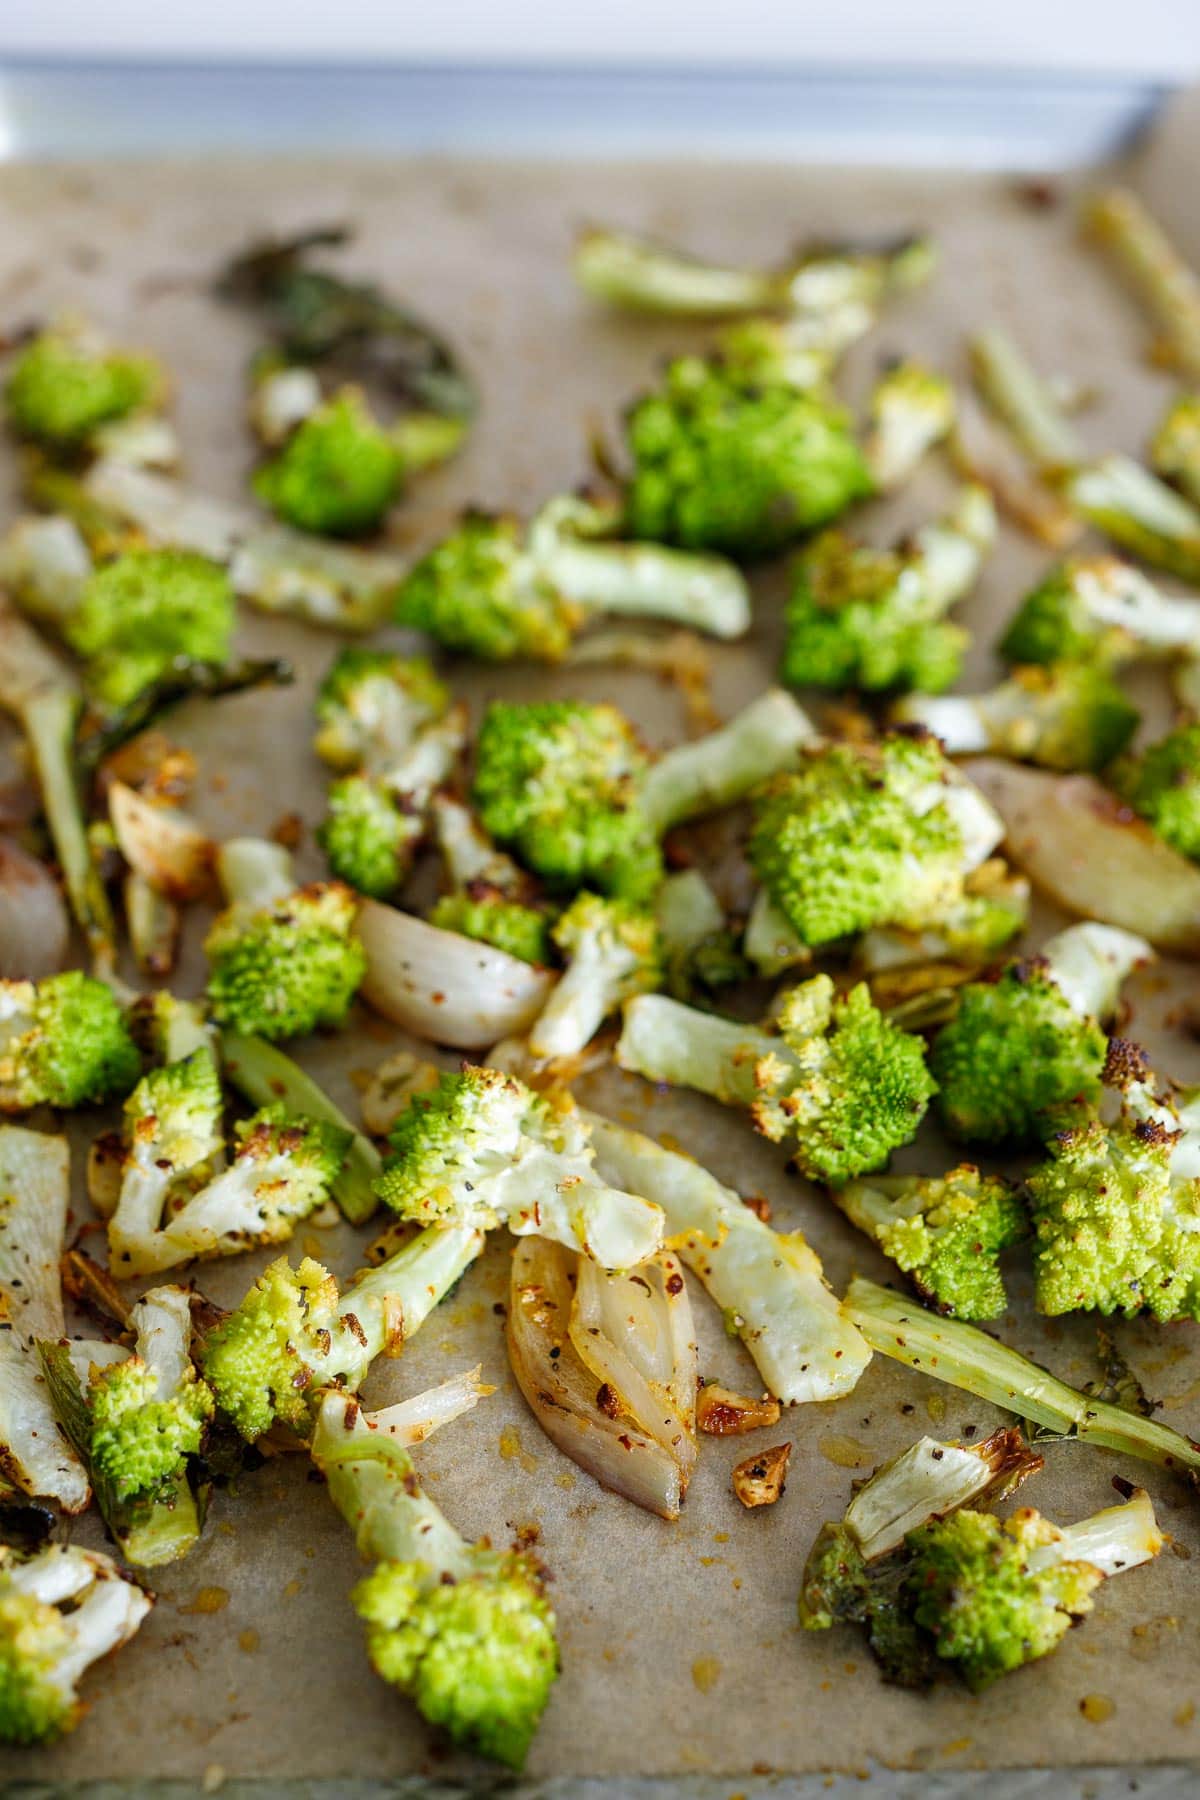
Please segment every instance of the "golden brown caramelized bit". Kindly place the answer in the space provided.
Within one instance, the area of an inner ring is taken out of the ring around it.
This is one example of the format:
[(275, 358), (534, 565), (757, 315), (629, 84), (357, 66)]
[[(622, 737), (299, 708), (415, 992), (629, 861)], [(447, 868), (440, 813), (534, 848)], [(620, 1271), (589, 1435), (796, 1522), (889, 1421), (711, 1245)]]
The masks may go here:
[(697, 1423), (700, 1430), (711, 1435), (731, 1435), (744, 1433), (777, 1423), (781, 1415), (780, 1403), (769, 1395), (756, 1399), (735, 1393), (716, 1383), (710, 1383), (700, 1388), (697, 1399)]
[(789, 1441), (761, 1452), (737, 1465), (732, 1474), (732, 1488), (737, 1499), (748, 1509), (774, 1504), (784, 1493), (792, 1446)]

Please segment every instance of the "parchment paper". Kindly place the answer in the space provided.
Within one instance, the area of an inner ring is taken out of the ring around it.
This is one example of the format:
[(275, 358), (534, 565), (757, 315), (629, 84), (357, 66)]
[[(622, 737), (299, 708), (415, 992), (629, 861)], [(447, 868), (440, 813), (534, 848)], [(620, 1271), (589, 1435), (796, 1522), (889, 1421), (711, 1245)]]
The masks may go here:
[[(241, 369), (254, 332), (205, 294), (212, 269), (250, 234), (347, 217), (358, 233), (346, 263), (384, 279), (439, 321), (469, 357), (485, 395), (480, 423), (459, 463), (418, 487), (395, 521), (399, 540), (430, 543), (464, 501), (523, 509), (587, 474), (586, 432), (646, 380), (660, 354), (700, 334), (606, 315), (573, 291), (565, 263), (573, 226), (591, 217), (667, 233), (720, 256), (772, 259), (794, 238), (933, 228), (945, 253), (937, 284), (895, 312), (851, 360), (846, 391), (858, 398), (882, 355), (913, 349), (960, 371), (962, 333), (992, 318), (1014, 329), (1041, 365), (1096, 385), (1095, 404), (1080, 424), (1092, 445), (1140, 449), (1170, 387), (1140, 356), (1148, 333), (1132, 304), (1074, 236), (1069, 206), (1036, 207), (1002, 180), (745, 167), (231, 162), (6, 170), (0, 183), (0, 316), (7, 322), (69, 302), (161, 354), (177, 374), (179, 421), (191, 475), (204, 488), (237, 495), (248, 464)], [(929, 1430), (948, 1437), (995, 1423), (991, 1409), (877, 1357), (849, 1399), (795, 1411), (757, 1445), (790, 1438), (795, 1448), (788, 1493), (776, 1507), (747, 1515), (730, 1494), (729, 1471), (751, 1445), (707, 1439), (682, 1519), (669, 1525), (603, 1492), (546, 1442), (509, 1381), (496, 1309), (506, 1294), (509, 1247), (499, 1239), (398, 1361), (377, 1364), (365, 1392), (376, 1405), (413, 1393), (479, 1361), (497, 1393), (419, 1452), (424, 1480), (462, 1530), (502, 1541), (531, 1526), (554, 1576), (564, 1669), (529, 1762), (531, 1775), (795, 1772), (886, 1764), (929, 1769), (1184, 1759), (1200, 1753), (1195, 1501), (1169, 1477), (1079, 1445), (1056, 1446), (1025, 1498), (1064, 1521), (1111, 1502), (1114, 1475), (1145, 1479), (1175, 1543), (1154, 1565), (1104, 1586), (1093, 1617), (1050, 1658), (975, 1699), (949, 1683), (923, 1698), (883, 1687), (857, 1634), (801, 1634), (794, 1617), (801, 1563), (818, 1524), (844, 1510), (851, 1480)], [(0, 1758), (0, 1777), (380, 1776), (471, 1769), (436, 1748), (413, 1710), (371, 1674), (346, 1596), (361, 1571), (349, 1534), (297, 1455), (217, 1495), (201, 1546), (155, 1579), (159, 1603), (137, 1640), (86, 1681), (95, 1710), (62, 1748)], [(308, 749), (311, 686), (334, 650), (328, 637), (246, 615), (244, 645), (294, 657), (298, 686), (177, 715), (172, 731), (202, 755), (197, 810), (222, 834), (267, 829), (288, 809), (318, 820), (326, 777)], [(768, 1195), (779, 1227), (805, 1229), (839, 1290), (855, 1268), (884, 1279), (888, 1268), (740, 1117), (692, 1096), (653, 1099), (642, 1084), (615, 1076), (586, 1084), (583, 1096), (654, 1133), (669, 1133), (743, 1192)], [(568, 673), (462, 671), (471, 700), (555, 692), (617, 698), (661, 744), (685, 729), (677, 695), (649, 679), (611, 671)], [(1175, 1427), (1200, 1430), (1200, 1334), (1122, 1324), (1116, 1334)], [(717, 657), (716, 699), (726, 712), (761, 688), (776, 667), (782, 578), (759, 575), (754, 636)], [(971, 678), (995, 678), (988, 647), (1002, 616), (1048, 558), (1008, 530), (965, 615), (980, 631)], [(1003, 1335), (1076, 1383), (1096, 1375), (1092, 1327), (1036, 1323), (1018, 1272)], [(352, 1107), (351, 1072), (375, 1065), (397, 1037), (364, 1010), (342, 1037), (299, 1047), (300, 1057)], [(693, 1283), (703, 1373), (757, 1392), (755, 1370)], [(1166, 964), (1132, 984), (1132, 1033), (1154, 1042), (1163, 1014), (1196, 988), (1193, 973)], [(939, 507), (951, 491), (946, 471), (931, 465), (897, 502), (863, 521), (881, 541)], [(1182, 226), (1195, 219), (1195, 119), (1154, 180), (1183, 186)], [(222, 1304), (235, 1303), (265, 1258), (204, 1265), (197, 1281)], [(343, 1228), (296, 1238), (345, 1275), (357, 1267), (366, 1235)], [(1176, 1032), (1162, 1058), (1173, 1075), (1200, 1080), (1200, 1051)], [(900, 1165), (944, 1168), (954, 1158), (930, 1135)], [(100, 1541), (92, 1518), (75, 1526), (80, 1541)]]

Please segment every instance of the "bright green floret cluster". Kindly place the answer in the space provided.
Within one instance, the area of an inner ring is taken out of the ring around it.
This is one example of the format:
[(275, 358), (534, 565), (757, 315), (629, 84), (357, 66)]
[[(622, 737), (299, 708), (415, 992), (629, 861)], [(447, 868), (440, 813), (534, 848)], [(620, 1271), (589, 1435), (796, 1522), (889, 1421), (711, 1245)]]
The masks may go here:
[(969, 635), (964, 628), (939, 616), (945, 607), (928, 596), (918, 560), (900, 551), (881, 550), (858, 544), (838, 529), (824, 532), (798, 561), (786, 616), (787, 634), (780, 674), (789, 685), (876, 691), (906, 687), (937, 694), (958, 680)]
[(141, 1073), (141, 1060), (119, 1003), (107, 985), (79, 971), (69, 971), (38, 982), (0, 981), (0, 1111), (19, 1111), (44, 1103), (63, 1108), (99, 1103), (128, 1094)]
[(912, 1559), (905, 1584), (916, 1623), (930, 1634), (938, 1656), (955, 1665), (973, 1690), (985, 1689), (993, 1680), (1053, 1651), (1071, 1626), (1092, 1609), (1092, 1593), (1104, 1577), (1099, 1569), (1079, 1561), (1055, 1561), (1043, 1567), (1030, 1567), (1030, 1552), (1058, 1536), (1034, 1510), (1025, 1508), (1003, 1523), (990, 1515), (964, 1509), (910, 1533), (907, 1542)]
[(226, 569), (197, 553), (185, 550), (140, 548), (129, 551), (97, 569), (87, 580), (78, 607), (65, 622), (65, 633), (73, 647), (87, 659), (88, 688), (108, 706), (123, 706), (170, 668), (177, 658), (214, 663), (227, 662), (235, 624), (235, 599)]
[(524, 545), (522, 527), (515, 518), (469, 512), (457, 530), (417, 563), (397, 591), (394, 618), (399, 625), (421, 630), (444, 646), (488, 661), (504, 661), (519, 657), (553, 661), (565, 655), (580, 617), (548, 579), (539, 574)]
[(159, 1375), (136, 1356), (99, 1370), (87, 1393), (92, 1416), (91, 1459), (94, 1470), (108, 1483), (118, 1500), (157, 1495), (176, 1480), (188, 1456), (198, 1454), (214, 1405), (212, 1395), (204, 1381), (184, 1380), (172, 1395), (159, 1399)]
[(261, 909), (232, 906), (217, 917), (204, 945), (211, 965), (207, 992), (216, 1021), (239, 1032), (275, 1040), (301, 1035), (322, 1026), (341, 1026), (366, 971), (366, 956), (354, 930), (358, 902), (348, 888), (337, 882), (309, 885)]
[(866, 984), (859, 984), (844, 995), (836, 995), (829, 977), (821, 975), (790, 990), (779, 1009), (776, 1023), (791, 1057), (760, 1064), (755, 1076), (761, 1092), (750, 1110), (759, 1129), (776, 1142), (794, 1137), (796, 1166), (811, 1179), (837, 1184), (883, 1166), (891, 1152), (912, 1139), (935, 1090), (920, 1039), (890, 1023), (873, 1004)]
[(1029, 1236), (1029, 1218), (1018, 1195), (1007, 1180), (983, 1175), (974, 1166), (962, 1165), (942, 1177), (886, 1177), (854, 1182), (834, 1194), (840, 1207), (910, 1279), (918, 1294), (942, 1313), (969, 1320), (993, 1319), (1005, 1311), (1006, 1295), (998, 1260), (1001, 1253)]
[(1055, 566), (1025, 597), (996, 646), (1006, 662), (1021, 665), (1048, 665), (1056, 663), (1118, 662), (1128, 656), (1131, 647), (1129, 632), (1112, 618), (1098, 612), (1092, 596), (1098, 588), (1101, 592), (1111, 584), (1114, 558), (1102, 555), (1072, 557)]
[(313, 742), (316, 753), (334, 769), (350, 771), (406, 751), (419, 728), (446, 715), (452, 696), (427, 658), (402, 656), (356, 644), (342, 648), (319, 685), (315, 705), (318, 729)]
[(1132, 1315), (1146, 1311), (1161, 1321), (1200, 1317), (1200, 1181), (1187, 1171), (1196, 1167), (1194, 1138), (1185, 1133), (1172, 1105), (1153, 1094), (1143, 1057), (1136, 1047), (1114, 1038), (1105, 1077), (1124, 1090), (1120, 1114), (1111, 1124), (1089, 1114), (1050, 1141), (1047, 1161), (1027, 1178), (1035, 1229), (1036, 1305), (1051, 1316), (1081, 1310)]
[(484, 882), (474, 882), (464, 891), (443, 896), (436, 902), (429, 916), (434, 926), (491, 945), (518, 959), (532, 964), (547, 965), (552, 961), (551, 916), (546, 912), (508, 898), (496, 888)]
[(1141, 714), (1102, 664), (1058, 662), (1047, 666), (1031, 666), (1015, 669), (1007, 682), (983, 699), (981, 709), (991, 734), (991, 747), (1000, 753), (1060, 771), (1100, 770), (1124, 751), (1137, 728)]
[(282, 1256), (265, 1270), (236, 1309), (209, 1332), (202, 1354), (203, 1372), (221, 1410), (250, 1442), (279, 1422), (301, 1432), (308, 1426), (311, 1367), (321, 1356), (325, 1339), (338, 1323), (338, 1285), (325, 1267), (306, 1257), (294, 1271)]
[(1191, 724), (1176, 729), (1113, 771), (1118, 791), (1167, 843), (1189, 858), (1200, 860), (1200, 725)]
[(326, 816), (316, 834), (334, 875), (361, 894), (383, 900), (395, 894), (409, 874), (415, 850), (424, 832), (424, 820), (400, 809), (384, 784), (362, 773), (344, 776), (329, 785)]
[(936, 1037), (929, 1062), (939, 1088), (938, 1108), (946, 1129), (957, 1139), (968, 1142), (1031, 1144), (1045, 1139), (1059, 1127), (1074, 1101), (1097, 1098), (1108, 1045), (1104, 1032), (1093, 1018), (1080, 1016), (1038, 959), (1010, 963), (994, 981), (968, 984), (961, 989), (957, 1014)]
[(684, 356), (669, 363), (661, 388), (636, 402), (626, 418), (627, 440), (634, 464), (627, 495), (629, 526), (637, 537), (747, 557), (771, 554), (837, 516), (856, 500), (872, 493), (873, 484), (846, 412), (830, 400), (767, 377), (758, 382), (719, 358)]
[(138, 410), (158, 405), (165, 387), (161, 370), (152, 358), (103, 348), (84, 330), (58, 326), (42, 332), (19, 353), (8, 378), (5, 394), (10, 424), (19, 434), (60, 450), (81, 446), (100, 427)]
[(397, 495), (402, 472), (402, 458), (386, 430), (373, 418), (361, 393), (347, 388), (321, 404), (297, 426), (278, 455), (258, 468), (253, 483), (256, 494), (279, 518), (303, 531), (334, 537), (357, 537), (376, 530)]
[(799, 770), (769, 782), (758, 797), (748, 848), (750, 859), (761, 882), (803, 942), (815, 947), (881, 923), (916, 930), (935, 924), (962, 898), (964, 874), (963, 834), (948, 808), (935, 797), (947, 774), (939, 746), (930, 738), (895, 734), (868, 748), (829, 744), (802, 751)]
[(546, 1107), (523, 1082), (495, 1070), (471, 1067), (459, 1073), (444, 1073), (430, 1092), (416, 1095), (394, 1124), (390, 1136), (391, 1153), (375, 1186), (380, 1200), (399, 1215), (429, 1223), (458, 1223), (469, 1204), (487, 1208), (486, 1183), (510, 1170), (519, 1153), (527, 1124), (535, 1127)]
[(357, 1586), (351, 1599), (367, 1627), (367, 1652), (378, 1675), (411, 1698), (425, 1718), (457, 1743), (517, 1769), (523, 1763), (559, 1668), (554, 1619), (536, 1563), (524, 1553), (499, 1554), (477, 1550), (478, 1570), (452, 1582), (431, 1583), (422, 1564), (385, 1560)]
[(522, 704), (494, 702), (484, 716), (478, 737), (474, 797), (482, 824), (493, 837), (507, 845), (552, 886), (569, 892), (586, 884), (605, 893), (636, 900), (651, 895), (662, 877), (662, 857), (656, 836), (640, 805), (639, 785), (650, 762), (631, 725), (613, 705), (565, 701)]

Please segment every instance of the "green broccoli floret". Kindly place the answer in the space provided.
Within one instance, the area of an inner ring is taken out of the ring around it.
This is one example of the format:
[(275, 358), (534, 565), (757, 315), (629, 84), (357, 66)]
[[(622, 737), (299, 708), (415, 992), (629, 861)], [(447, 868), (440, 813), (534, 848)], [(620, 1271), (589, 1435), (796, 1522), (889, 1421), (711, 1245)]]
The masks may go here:
[(984, 489), (966, 488), (954, 512), (893, 551), (881, 551), (857, 543), (838, 529), (827, 531), (800, 557), (788, 606), (782, 677), (789, 684), (875, 691), (906, 686), (937, 694), (957, 680), (970, 634), (943, 616), (969, 590), (995, 534), (994, 508)]
[(618, 1064), (653, 1081), (694, 1088), (724, 1102), (747, 1107), (757, 1128), (774, 1141), (795, 1140), (795, 1165), (810, 1178), (837, 1184), (882, 1167), (892, 1150), (912, 1140), (934, 1092), (921, 1041), (889, 1022), (874, 1006), (865, 984), (837, 997), (830, 977), (821, 974), (789, 991), (777, 1013), (779, 1035), (694, 1010), (659, 995), (642, 995), (627, 1004), (616, 1056)]
[(662, 860), (657, 837), (640, 804), (639, 785), (650, 761), (632, 726), (616, 708), (606, 704), (554, 701), (528, 704), (492, 703), (486, 712), (478, 735), (474, 797), (484, 827), (553, 885), (568, 891), (587, 883), (608, 894), (634, 900), (650, 895), (662, 877)]
[(199, 1451), (205, 1427), (213, 1411), (212, 1395), (204, 1383), (191, 1379), (164, 1397), (160, 1374), (137, 1356), (99, 1370), (88, 1395), (93, 1416), (92, 1461), (122, 1501), (143, 1494), (157, 1494), (170, 1487), (181, 1462)]
[(749, 626), (749, 600), (743, 576), (720, 558), (693, 555), (652, 545), (612, 541), (622, 522), (620, 509), (565, 495), (543, 506), (525, 533), (513, 517), (468, 513), (458, 529), (418, 563), (397, 592), (395, 622), (422, 630), (447, 647), (496, 662), (522, 656), (550, 662), (563, 658), (576, 631), (592, 616), (610, 614), (668, 620), (725, 638), (740, 636)]
[(937, 923), (961, 900), (967, 875), (993, 851), (1003, 829), (988, 803), (969, 784), (957, 782), (933, 738), (892, 734), (876, 746), (822, 744), (801, 752), (799, 769), (767, 783), (756, 802), (748, 848), (750, 859), (770, 898), (805, 945), (817, 946), (879, 924), (897, 924), (912, 930)]
[(361, 392), (348, 387), (322, 403), (297, 426), (278, 455), (258, 468), (253, 481), (255, 493), (279, 518), (303, 531), (337, 537), (357, 537), (376, 530), (397, 495), (402, 473), (402, 457), (387, 431), (374, 419)]
[(493, 1550), (487, 1540), (469, 1545), (422, 1490), (410, 1454), (396, 1438), (371, 1429), (370, 1420), (340, 1393), (329, 1393), (323, 1402), (312, 1444), (313, 1459), (326, 1478), (331, 1499), (354, 1529), (360, 1553), (377, 1559), (377, 1567), (355, 1590), (352, 1603), (367, 1625), (367, 1653), (380, 1676), (410, 1696), (424, 1716), (458, 1744), (520, 1769), (558, 1672), (557, 1630), (538, 1565), (529, 1554)]
[(1099, 554), (1069, 558), (1058, 565), (1025, 597), (998, 644), (999, 653), (1009, 663), (1031, 665), (1092, 662), (1113, 665), (1140, 658), (1162, 657), (1200, 648), (1200, 604), (1161, 593), (1140, 571), (1112, 556)]
[(957, 1013), (936, 1037), (929, 1062), (939, 1087), (939, 1112), (949, 1133), (963, 1141), (1029, 1143), (1045, 1139), (1059, 1127), (1075, 1101), (1098, 1098), (1108, 1042), (1099, 1022), (1116, 1011), (1121, 981), (1139, 963), (1153, 958), (1146, 942), (1116, 928), (1090, 923), (1071, 927), (1048, 942), (1041, 957), (1011, 962), (991, 981), (970, 983), (959, 991)]
[(1172, 401), (1157, 428), (1151, 444), (1151, 461), (1156, 472), (1179, 489), (1189, 501), (1200, 507), (1200, 393), (1182, 393)]
[[(955, 1664), (971, 1687), (978, 1691), (1002, 1675), (1052, 1652), (1068, 1630), (1093, 1608), (1092, 1594), (1104, 1578), (1104, 1571), (1084, 1561), (1060, 1560), (1053, 1554), (1060, 1535), (1032, 1509), (1025, 1508), (1006, 1521), (965, 1509), (921, 1528), (907, 1538), (911, 1559), (906, 1583), (915, 1622), (932, 1636), (938, 1656)], [(1037, 1552), (1046, 1550), (1053, 1559), (1041, 1564)]]
[(407, 878), (424, 831), (424, 820), (402, 810), (382, 783), (364, 774), (353, 774), (333, 782), (328, 791), (328, 812), (316, 835), (334, 874), (360, 894), (384, 901), (395, 894)]
[(341, 1026), (366, 970), (366, 956), (354, 931), (358, 903), (349, 888), (338, 882), (295, 888), (290, 856), (277, 845), (250, 839), (234, 839), (222, 846), (217, 867), (230, 906), (213, 923), (204, 945), (211, 967), (207, 991), (215, 1020), (240, 1032), (273, 1040), (297, 1036), (323, 1025)]
[(403, 1218), (429, 1223), (472, 1225), (486, 1231), (503, 1222), (517, 1235), (535, 1233), (579, 1251), (612, 1270), (633, 1267), (655, 1253), (662, 1241), (663, 1217), (660, 1207), (604, 1184), (595, 1173), (590, 1132), (567, 1092), (542, 1098), (522, 1082), (495, 1069), (467, 1066), (458, 1074), (442, 1074), (435, 1090), (415, 1096), (392, 1130), (391, 1150), (376, 1188), (382, 1202)]
[(993, 1319), (1003, 1312), (1007, 1300), (998, 1262), (999, 1254), (1029, 1236), (1029, 1219), (1013, 1186), (1003, 1178), (983, 1176), (977, 1168), (964, 1164), (942, 1177), (902, 1176), (855, 1181), (833, 1192), (840, 1209), (908, 1275), (916, 1292), (941, 1312), (970, 1320)]
[(947, 437), (955, 425), (957, 405), (953, 386), (944, 375), (915, 361), (900, 361), (885, 372), (873, 390), (870, 402), (870, 428), (864, 444), (864, 457), (877, 490), (889, 492), (909, 478), (927, 452)]
[(59, 451), (83, 445), (99, 427), (138, 410), (157, 407), (166, 388), (161, 368), (152, 358), (108, 349), (88, 327), (67, 321), (41, 332), (19, 353), (4, 388), (10, 423), (16, 432)]
[(1007, 680), (986, 693), (937, 697), (906, 696), (894, 705), (891, 716), (896, 723), (920, 726), (936, 735), (950, 755), (987, 751), (1063, 771), (1100, 770), (1124, 750), (1138, 727), (1140, 715), (1102, 664), (1055, 663), (1047, 666), (1030, 665), (1015, 669)]
[(627, 493), (628, 521), (635, 536), (744, 557), (769, 555), (830, 520), (873, 491), (872, 479), (846, 413), (829, 399), (805, 392), (778, 378), (746, 376), (733, 362), (685, 355), (669, 363), (661, 388), (635, 402), (626, 418), (627, 440), (634, 465)]
[(21, 1746), (49, 1743), (76, 1727), (85, 1710), (75, 1691), (87, 1668), (132, 1637), (154, 1602), (107, 1555), (54, 1543), (23, 1560), (7, 1545), (0, 1545), (0, 1741)]
[(864, 933), (855, 946), (855, 967), (872, 978), (941, 963), (967, 968), (985, 966), (1028, 924), (1031, 889), (1026, 877), (1012, 873), (1000, 858), (991, 858), (968, 876), (962, 899), (950, 908), (939, 923), (914, 932), (892, 927), (875, 927)]
[(28, 981), (0, 981), (0, 1111), (22, 1111), (43, 1103), (67, 1109), (104, 1102), (127, 1094), (141, 1075), (141, 1060), (119, 1003), (108, 985), (78, 971), (67, 971), (35, 983)]
[(663, 978), (663, 946), (654, 914), (622, 900), (607, 900), (586, 892), (579, 894), (553, 927), (553, 939), (568, 964), (529, 1034), (529, 1049), (537, 1057), (565, 1057), (581, 1053), (605, 1020), (627, 999), (660, 986)]
[(314, 751), (335, 770), (346, 771), (385, 765), (408, 750), (418, 730), (446, 716), (452, 697), (428, 660), (355, 645), (342, 648), (318, 688), (315, 706), (318, 729), (314, 739)]
[(1141, 1050), (1116, 1037), (1112, 1039), (1103, 1079), (1121, 1091), (1121, 1109), (1113, 1124), (1087, 1114), (1050, 1140), (1047, 1161), (1027, 1178), (1035, 1226), (1036, 1303), (1040, 1311), (1054, 1315), (1076, 1310), (1132, 1314), (1146, 1311), (1161, 1320), (1200, 1316), (1200, 1140), (1169, 1100), (1157, 1093)]
[(124, 706), (181, 658), (210, 663), (227, 662), (235, 623), (235, 599), (227, 571), (206, 557), (185, 549), (133, 549), (97, 569), (84, 584), (77, 606), (62, 621), (64, 633), (74, 648), (87, 659), (86, 679), (89, 690), (108, 706)]
[(436, 1227), (420, 1232), (377, 1267), (359, 1274), (340, 1295), (334, 1277), (316, 1261), (306, 1257), (294, 1271), (283, 1257), (267, 1267), (237, 1308), (209, 1332), (201, 1356), (203, 1370), (219, 1408), (250, 1442), (279, 1422), (303, 1434), (311, 1424), (311, 1400), (324, 1384), (337, 1383), (351, 1392), (358, 1387), (376, 1356), (410, 1338), (483, 1249), (484, 1233), (475, 1227)]
[(1200, 724), (1176, 728), (1142, 752), (1118, 764), (1112, 773), (1115, 787), (1141, 817), (1147, 820), (1161, 837), (1183, 855), (1200, 861)]
[(467, 890), (439, 898), (428, 916), (434, 926), (491, 945), (518, 959), (532, 964), (547, 965), (552, 959), (551, 917), (545, 912), (510, 899), (484, 882), (473, 882)]

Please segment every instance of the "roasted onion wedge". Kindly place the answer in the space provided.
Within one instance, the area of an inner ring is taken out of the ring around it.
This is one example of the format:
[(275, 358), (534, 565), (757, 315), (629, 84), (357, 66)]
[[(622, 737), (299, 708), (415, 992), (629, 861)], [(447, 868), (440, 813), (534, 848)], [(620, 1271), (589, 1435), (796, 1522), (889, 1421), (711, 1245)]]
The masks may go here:
[(679, 1462), (656, 1438), (622, 1414), (620, 1396), (610, 1394), (576, 1352), (569, 1335), (578, 1257), (563, 1247), (538, 1237), (519, 1240), (513, 1259), (507, 1337), (510, 1363), (519, 1388), (545, 1433), (560, 1450), (604, 1486), (665, 1519), (678, 1518), (685, 1486)]
[(1069, 911), (1138, 933), (1164, 952), (1200, 959), (1200, 869), (1173, 850), (1110, 791), (1086, 775), (1060, 776), (994, 758), (978, 758), (968, 764), (970, 777), (1004, 818), (1008, 853), (1036, 884)]
[(365, 900), (359, 914), (358, 931), (369, 961), (362, 996), (377, 1010), (407, 1030), (428, 1041), (464, 1049), (481, 1049), (526, 1030), (543, 1008), (554, 979), (550, 971), (515, 958), (491, 946), (433, 926), (415, 916), (372, 900)]
[(119, 848), (130, 868), (160, 895), (169, 900), (182, 902), (202, 896), (211, 884), (216, 847), (206, 832), (180, 808), (153, 802), (118, 780), (110, 786), (108, 797), (110, 817)]

